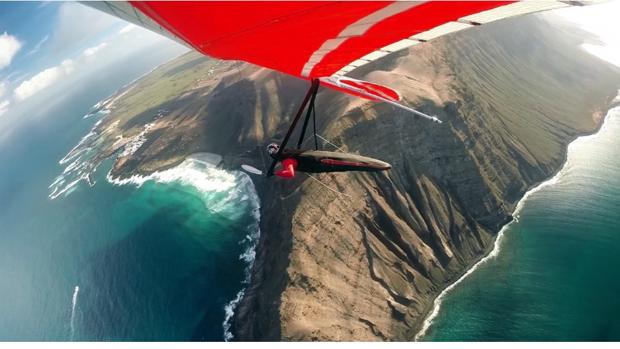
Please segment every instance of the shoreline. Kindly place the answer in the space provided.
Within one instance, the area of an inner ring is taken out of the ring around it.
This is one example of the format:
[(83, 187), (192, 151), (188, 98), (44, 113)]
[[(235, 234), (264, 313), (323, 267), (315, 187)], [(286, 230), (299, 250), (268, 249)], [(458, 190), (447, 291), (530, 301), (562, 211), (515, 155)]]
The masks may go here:
[(588, 133), (581, 133), (567, 145), (564, 159), (561, 166), (550, 178), (535, 185), (524, 193), (517, 203), (512, 213), (512, 219), (499, 230), (493, 244), (493, 248), (485, 255), (464, 272), (457, 280), (445, 287), (442, 291), (433, 301), (433, 305), (431, 309), (424, 318), (421, 328), (414, 336), (414, 341), (420, 341), (426, 334), (439, 314), (443, 300), (451, 291), (481, 266), (495, 257), (501, 252), (501, 243), (506, 232), (512, 224), (519, 221), (519, 213), (522, 209), (528, 197), (547, 186), (552, 185), (558, 182), (564, 173), (568, 163), (568, 156), (571, 145), (584, 138), (596, 136), (602, 129), (611, 112), (616, 108), (620, 107), (620, 92), (611, 102), (601, 121), (593, 131)]

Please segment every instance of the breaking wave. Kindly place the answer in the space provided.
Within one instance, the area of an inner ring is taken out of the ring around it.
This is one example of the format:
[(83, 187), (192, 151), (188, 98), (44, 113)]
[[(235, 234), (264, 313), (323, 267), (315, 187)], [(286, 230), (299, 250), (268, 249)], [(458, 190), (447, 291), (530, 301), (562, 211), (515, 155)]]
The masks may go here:
[[(242, 287), (237, 293), (235, 297), (224, 306), (225, 316), (222, 326), (223, 330), (223, 340), (228, 341), (234, 338), (231, 331), (232, 319), (236, 308), (245, 294), (245, 290), (251, 280), (251, 271), (256, 255), (255, 249), (260, 235), (260, 203), (258, 195), (250, 178), (247, 174), (239, 171), (231, 172), (220, 169), (215, 166), (221, 160), (217, 155), (204, 153), (192, 155), (179, 165), (170, 169), (155, 172), (146, 176), (136, 175), (126, 178), (113, 178), (109, 172), (106, 178), (111, 183), (115, 185), (133, 185), (139, 187), (150, 181), (158, 183), (177, 183), (191, 186), (204, 195), (208, 211), (225, 214), (229, 218), (235, 218), (233, 210), (239, 213), (238, 206), (243, 206), (250, 211), (253, 218), (252, 223), (246, 226), (247, 233), (239, 243), (245, 248), (238, 258), (246, 263)], [(226, 192), (227, 194), (223, 199), (215, 200), (208, 200), (213, 192)]]
[(230, 189), (236, 185), (238, 174), (226, 171), (218, 168), (201, 154), (190, 156), (180, 164), (172, 168), (161, 171), (156, 171), (149, 175), (140, 175), (136, 174), (126, 178), (115, 178), (109, 172), (106, 177), (109, 182), (116, 185), (126, 185), (131, 184), (139, 187), (149, 181), (161, 183), (169, 183), (176, 182), (187, 185), (191, 185), (201, 192), (225, 191)]
[(110, 113), (111, 111), (107, 109), (101, 109), (103, 110), (98, 110), (93, 112), (87, 113), (89, 114), (84, 115), (82, 119), (87, 119), (98, 116), (104, 116)]
[[(99, 151), (98, 147), (99, 139), (99, 133), (96, 128), (103, 120), (99, 120), (94, 125), (90, 132), (83, 137), (59, 162), (60, 165), (66, 165), (61, 175), (55, 178), (49, 188), (51, 192), (48, 197), (52, 200), (62, 195), (67, 196), (76, 189), (79, 182), (85, 180), (91, 187), (96, 183), (92, 178), (92, 173), (96, 170), (102, 159), (94, 159)], [(138, 134), (129, 138), (121, 138), (116, 141), (119, 142), (118, 148), (121, 150), (120, 157), (128, 156), (132, 155), (143, 146), (147, 139), (146, 136), (154, 124), (151, 123), (144, 126), (144, 129)]]
[(252, 214), (254, 218), (254, 223), (247, 228), (248, 233), (241, 243), (245, 245), (245, 251), (238, 257), (246, 263), (246, 267), (244, 271), (245, 276), (242, 282), (242, 288), (233, 299), (224, 306), (225, 316), (223, 323), (223, 337), (224, 341), (231, 341), (234, 337), (231, 330), (232, 322), (236, 308), (245, 295), (245, 291), (251, 280), (251, 272), (256, 254), (256, 248), (260, 235), (260, 203), (258, 195), (247, 174), (243, 174), (245, 180), (250, 184), (245, 186), (249, 189), (247, 192), (254, 204), (252, 208)]

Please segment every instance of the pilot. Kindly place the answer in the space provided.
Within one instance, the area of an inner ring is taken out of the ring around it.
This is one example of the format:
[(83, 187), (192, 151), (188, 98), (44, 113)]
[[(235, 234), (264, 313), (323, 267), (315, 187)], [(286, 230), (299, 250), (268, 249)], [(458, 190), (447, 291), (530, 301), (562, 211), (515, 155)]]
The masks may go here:
[(287, 179), (295, 178), (295, 169), (297, 168), (298, 162), (295, 158), (284, 155), (278, 156), (279, 145), (275, 143), (270, 143), (267, 148), (269, 155), (276, 160), (281, 161), (282, 165), (282, 169), (275, 172), (274, 173), (276, 176)]
[(275, 143), (270, 143), (267, 148), (269, 155), (273, 156), (274, 158), (279, 150), (279, 145)]

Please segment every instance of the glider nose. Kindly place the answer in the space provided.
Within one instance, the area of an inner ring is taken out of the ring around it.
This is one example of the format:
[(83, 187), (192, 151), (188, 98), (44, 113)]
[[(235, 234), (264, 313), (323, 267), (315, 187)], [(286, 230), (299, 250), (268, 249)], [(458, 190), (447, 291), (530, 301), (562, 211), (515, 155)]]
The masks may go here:
[(295, 177), (295, 170), (297, 166), (297, 162), (295, 159), (289, 158), (288, 159), (284, 159), (282, 162), (282, 169), (275, 172), (275, 175), (281, 178), (287, 179), (291, 179)]

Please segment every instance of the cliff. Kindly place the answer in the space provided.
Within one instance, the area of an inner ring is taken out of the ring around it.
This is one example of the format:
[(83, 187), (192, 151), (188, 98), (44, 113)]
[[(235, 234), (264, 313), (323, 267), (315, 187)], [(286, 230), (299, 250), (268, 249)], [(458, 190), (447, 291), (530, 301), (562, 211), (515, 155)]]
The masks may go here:
[[(619, 86), (620, 71), (578, 49), (584, 35), (565, 25), (551, 24), (531, 16), (479, 27), (417, 46), (352, 72), (353, 77), (386, 84), (401, 91), (408, 104), (440, 117), (445, 123), (437, 125), (390, 106), (365, 101), (322, 88), (317, 98), (318, 133), (347, 150), (391, 162), (393, 170), (376, 174), (354, 173), (320, 175), (321, 182), (343, 193), (338, 194), (302, 174), (292, 181), (253, 178), (261, 199), (261, 232), (251, 283), (236, 310), (233, 328), (236, 340), (412, 340), (437, 295), (489, 251), (500, 227), (509, 221), (517, 200), (531, 187), (552, 175), (564, 162), (567, 144), (580, 134), (594, 132)], [(110, 174), (115, 178), (147, 173), (177, 165), (195, 151), (223, 154), (225, 166), (236, 169), (241, 162), (266, 167), (265, 144), (281, 140), (308, 85), (305, 81), (237, 62), (220, 62), (192, 53), (164, 65), (103, 103), (112, 112), (92, 131), (95, 135), (76, 148), (98, 147), (98, 153), (91, 162), (93, 168), (110, 156), (117, 156)]]
[(253, 271), (253, 282), (236, 312), (235, 331), (238, 340), (412, 340), (437, 295), (481, 257), (487, 254), (500, 227), (510, 220), (515, 204), (527, 190), (559, 170), (565, 158), (567, 144), (581, 134), (595, 131), (618, 88), (620, 77), (617, 70), (579, 49), (579, 34), (564, 26), (553, 27), (538, 18), (525, 17), (466, 31), (413, 49), (354, 72), (353, 76), (394, 86), (407, 98), (409, 103), (446, 121), (439, 127), (386, 105), (369, 103), (325, 92), (318, 99), (321, 134), (347, 150), (376, 157), (394, 165), (392, 171), (376, 174), (357, 173), (324, 175), (320, 180), (347, 195), (332, 193), (314, 181), (302, 177), (293, 182), (257, 181), (262, 203), (261, 238)]

